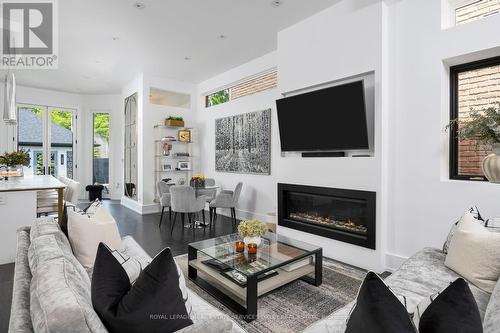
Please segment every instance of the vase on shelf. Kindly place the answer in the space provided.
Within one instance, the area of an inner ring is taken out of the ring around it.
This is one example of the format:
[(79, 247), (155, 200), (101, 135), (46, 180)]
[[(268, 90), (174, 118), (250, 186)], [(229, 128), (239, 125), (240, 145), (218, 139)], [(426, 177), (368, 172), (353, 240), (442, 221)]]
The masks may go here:
[(243, 240), (245, 244), (256, 244), (258, 247), (261, 243), (261, 237), (259, 236), (251, 237), (246, 236)]
[(495, 183), (500, 183), (500, 143), (493, 143), (493, 153), (487, 156), (483, 160), (482, 165), (482, 169), (485, 176), (490, 182)]

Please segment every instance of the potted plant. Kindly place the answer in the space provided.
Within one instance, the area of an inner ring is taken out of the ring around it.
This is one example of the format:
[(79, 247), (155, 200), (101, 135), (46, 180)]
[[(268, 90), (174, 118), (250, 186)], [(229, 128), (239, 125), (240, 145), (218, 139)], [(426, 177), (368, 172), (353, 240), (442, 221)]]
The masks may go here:
[(10, 153), (6, 153), (0, 157), (0, 165), (6, 166), (8, 169), (7, 174), (10, 176), (23, 176), (23, 166), (30, 167), (31, 158), (28, 151), (22, 149), (15, 152)]
[(242, 221), (238, 226), (238, 234), (242, 237), (245, 244), (253, 244), (260, 245), (261, 241), (261, 236), (265, 235), (268, 229), (266, 224), (262, 222), (255, 220), (248, 220), (246, 221)]
[(184, 122), (183, 117), (177, 116), (170, 116), (165, 120), (165, 124), (166, 126), (179, 127), (184, 127)]
[(204, 188), (205, 186), (205, 176), (201, 174), (196, 174), (198, 175), (193, 176), (190, 181), (190, 186), (197, 188)]
[(477, 144), (490, 145), (492, 146), (492, 153), (483, 159), (482, 165), (482, 169), (485, 176), (490, 182), (500, 183), (500, 103), (497, 103), (497, 107), (490, 107), (481, 111), (472, 111), (470, 114), (470, 119), (466, 121), (461, 121), (457, 119), (451, 120), (447, 128), (453, 127), (457, 128), (457, 136), (459, 141), (468, 140), (474, 140)]

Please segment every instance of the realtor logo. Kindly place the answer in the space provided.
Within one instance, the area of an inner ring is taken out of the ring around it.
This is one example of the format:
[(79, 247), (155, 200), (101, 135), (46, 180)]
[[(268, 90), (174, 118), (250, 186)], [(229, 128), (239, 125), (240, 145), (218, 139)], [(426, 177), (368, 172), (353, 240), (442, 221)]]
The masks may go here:
[(32, 0), (29, 2), (17, 0), (0, 0), (2, 27), (2, 56), (0, 64), (0, 68), (31, 69), (53, 69), (57, 68), (57, 21), (56, 0)]

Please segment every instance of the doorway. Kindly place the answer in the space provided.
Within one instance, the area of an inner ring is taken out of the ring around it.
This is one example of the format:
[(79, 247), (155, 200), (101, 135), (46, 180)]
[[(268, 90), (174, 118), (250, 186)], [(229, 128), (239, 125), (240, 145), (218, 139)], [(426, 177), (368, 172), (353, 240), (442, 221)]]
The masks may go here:
[(76, 160), (76, 110), (63, 108), (23, 104), (17, 104), (18, 115), (17, 146), (18, 150), (22, 149), (28, 151), (31, 158), (31, 162), (29, 167), (24, 167), (24, 175), (52, 175), (56, 177), (66, 177), (71, 179), (75, 178)]

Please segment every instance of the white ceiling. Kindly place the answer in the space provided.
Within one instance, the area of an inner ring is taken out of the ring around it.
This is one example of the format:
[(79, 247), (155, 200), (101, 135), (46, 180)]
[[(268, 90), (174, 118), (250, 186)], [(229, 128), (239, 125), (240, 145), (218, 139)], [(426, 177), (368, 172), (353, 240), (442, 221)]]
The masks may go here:
[[(123, 85), (141, 72), (196, 83), (277, 49), (277, 32), (305, 18), (334, 4), (337, 0), (283, 0), (281, 6), (273, 7), (270, 0), (139, 0), (146, 5), (145, 9), (134, 9), (135, 0), (59, 0), (59, 70), (16, 70), (18, 84), (35, 87), (86, 94), (96, 94), (119, 93)], [(226, 35), (225, 39), (218, 38), (221, 34)]]

